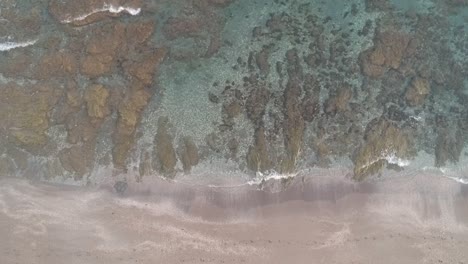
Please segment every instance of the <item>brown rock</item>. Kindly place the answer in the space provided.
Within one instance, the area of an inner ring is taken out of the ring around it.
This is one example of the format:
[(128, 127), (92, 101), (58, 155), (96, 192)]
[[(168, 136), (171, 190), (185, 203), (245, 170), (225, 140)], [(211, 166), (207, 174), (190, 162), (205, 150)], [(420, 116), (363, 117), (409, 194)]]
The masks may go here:
[(331, 147), (322, 140), (318, 140), (317, 142), (314, 142), (314, 149), (317, 155), (318, 162), (318, 166), (324, 167), (328, 167), (330, 163), (330, 159), (328, 157), (331, 153), (332, 155), (332, 151)]
[(218, 104), (220, 101), (219, 97), (211, 92), (210, 93), (209, 91), (208, 96), (209, 101), (215, 104)]
[(81, 95), (78, 89), (76, 82), (68, 80), (65, 86), (65, 96), (55, 105), (51, 115), (50, 119), (53, 124), (66, 124), (68, 119), (70, 115), (76, 113), (80, 111), (83, 100)]
[(71, 84), (68, 86), (69, 88), (66, 94), (66, 103), (71, 107), (76, 108), (80, 106), (82, 102), (82, 99), (80, 94), (78, 90), (77, 89), (76, 84)]
[(118, 23), (113, 24), (107, 24), (99, 28), (96, 28), (92, 33), (90, 38), (87, 43), (86, 49), (87, 53), (92, 55), (101, 54), (107, 54), (111, 56), (116, 56), (119, 50), (121, 50), (124, 43), (125, 38), (126, 34), (126, 28), (124, 24)]
[(45, 133), (49, 126), (49, 117), (50, 112), (60, 96), (60, 89), (55, 89), (55, 84), (49, 83), (39, 83), (33, 86), (20, 86), (16, 84), (10, 83), (2, 86), (2, 96), (0, 96), (0, 124), (6, 133), (8, 138), (18, 145), (29, 151), (37, 150), (46, 144), (48, 139)]
[(246, 101), (246, 109), (248, 118), (254, 123), (257, 124), (261, 121), (265, 113), (266, 107), (270, 97), (270, 93), (263, 85), (254, 87)]
[(140, 90), (134, 92), (132, 96), (121, 105), (119, 109), (118, 131), (125, 135), (132, 135), (139, 121), (140, 115), (144, 108), (147, 104), (151, 96), (149, 92), (145, 90)]
[(140, 44), (144, 43), (152, 36), (155, 26), (156, 26), (154, 21), (150, 20), (148, 21), (133, 23), (129, 24), (126, 29), (126, 38), (129, 43), (134, 44)]
[(191, 171), (192, 167), (198, 164), (199, 160), (199, 158), (198, 149), (196, 145), (190, 137), (184, 137), (180, 145), (179, 146), (178, 155), (180, 160), (181, 160), (183, 167), (185, 173), (189, 173)]
[(418, 106), (422, 105), (427, 97), (430, 93), (430, 84), (428, 80), (423, 78), (417, 77), (412, 80), (412, 81), (409, 87), (406, 92), (405, 97), (405, 98), (407, 102), (410, 106)]
[(126, 165), (128, 156), (132, 148), (134, 142), (134, 138), (129, 136), (127, 137), (128, 141), (124, 140), (127, 138), (120, 136), (122, 137), (114, 137), (114, 146), (112, 150), (112, 153), (113, 163), (116, 169), (126, 171), (127, 167)]
[(235, 138), (231, 138), (229, 141), (227, 146), (229, 150), (230, 154), (230, 158), (231, 158), (235, 160), (237, 157), (238, 152), (239, 148), (239, 143), (237, 139)]
[[(210, 41), (207, 49), (204, 55), (204, 57), (209, 58), (216, 54), (221, 48), (223, 44), (223, 40), (220, 32), (214, 32), (210, 38)], [(222, 23), (224, 22), (219, 22)]]
[(306, 74), (304, 82), (304, 86), (305, 94), (302, 100), (302, 115), (304, 120), (309, 122), (313, 121), (316, 116), (320, 113), (320, 92), (321, 88), (318, 82), (314, 78), (311, 74)]
[(256, 56), (256, 62), (258, 69), (259, 67), (260, 72), (263, 76), (267, 76), (269, 74), (270, 70), (270, 65), (268, 60), (269, 58), (269, 54), (270, 52), (268, 47), (264, 47), (261, 52), (259, 52)]
[(158, 168), (159, 172), (166, 177), (173, 178), (175, 177), (175, 166), (177, 162), (176, 154), (175, 150), (173, 146), (173, 138), (169, 131), (170, 127), (169, 119), (166, 117), (160, 117), (158, 121), (158, 127), (156, 135), (154, 140), (155, 146), (155, 151), (157, 159), (155, 168)]
[(462, 152), (464, 145), (465, 136), (462, 129), (458, 128), (459, 129), (443, 129), (439, 131), (438, 136), (436, 141), (435, 154), (435, 166), (440, 167), (445, 166), (447, 162), (456, 163), (458, 162)]
[(390, 122), (383, 119), (379, 119), (370, 122), (367, 128), (364, 145), (360, 147), (354, 159), (354, 179), (358, 181), (362, 181), (368, 176), (380, 172), (388, 163), (389, 157), (407, 159), (411, 156), (412, 148), (410, 141), (409, 136), (402, 131)]
[(42, 57), (39, 62), (36, 68), (37, 70), (35, 74), (36, 78), (44, 80), (48, 79), (52, 77), (66, 77), (71, 75), (75, 75), (77, 71), (77, 62), (75, 58), (72, 54), (68, 53), (60, 52), (56, 52), (58, 53), (47, 54)]
[(205, 139), (206, 142), (208, 147), (212, 150), (218, 153), (222, 151), (223, 146), (222, 145), (222, 140), (215, 132), (211, 132), (213, 133), (208, 134)]
[(124, 40), (126, 30), (123, 24), (118, 23), (116, 24), (108, 24), (93, 31), (91, 35), (92, 36), (87, 43), (86, 50), (88, 54), (81, 62), (81, 73), (90, 77), (98, 77), (102, 75), (109, 74), (116, 63), (117, 58), (123, 54), (125, 54), (126, 49)]
[(137, 179), (138, 182), (140, 182), (143, 177), (151, 174), (152, 173), (152, 169), (151, 158), (150, 153), (146, 152), (147, 151), (142, 151), (140, 158), (139, 171), (139, 176)]
[(51, 179), (57, 177), (63, 177), (65, 171), (61, 163), (59, 158), (54, 158), (49, 160), (48, 160), (45, 167), (46, 167), (46, 172), (44, 176), (48, 179)]
[(268, 147), (268, 143), (265, 136), (265, 131), (263, 127), (260, 127), (256, 129), (254, 137), (255, 138), (254, 145), (250, 147), (246, 157), (247, 159), (247, 167), (251, 170), (257, 172), (265, 172), (272, 169), (273, 165)]
[(147, 104), (151, 96), (149, 92), (145, 90), (137, 90), (119, 106), (118, 112), (119, 116), (117, 122), (117, 127), (113, 135), (114, 146), (113, 151), (113, 157), (114, 165), (118, 168), (126, 168), (126, 160), (134, 141), (134, 132), (141, 118), (141, 114), (144, 108)]
[(241, 112), (242, 109), (240, 103), (236, 100), (233, 101), (224, 105), (224, 112), (227, 114), (228, 118), (234, 118), (238, 116)]
[(130, 61), (124, 64), (124, 68), (127, 74), (133, 78), (141, 82), (145, 86), (151, 85), (154, 77), (158, 71), (160, 65), (164, 59), (167, 53), (167, 49), (163, 48), (160, 48), (155, 51), (151, 51), (151, 53), (147, 54), (141, 54), (140, 58), (136, 60)]
[(70, 148), (65, 149), (60, 152), (59, 157), (61, 163), (64, 169), (75, 174), (75, 179), (81, 179), (85, 174), (89, 173), (92, 168), (94, 160), (94, 142), (89, 142), (80, 146), (74, 146)]
[[(287, 85), (284, 95), (284, 123), (283, 127), (284, 143), (286, 152), (281, 165), (280, 171), (283, 173), (290, 173), (295, 170), (297, 159), (301, 151), (305, 127), (305, 122), (302, 116), (302, 110), (300, 100), (302, 94), (302, 90), (296, 78), (291, 77)], [(298, 72), (293, 72), (294, 76)]]
[(379, 41), (380, 43), (378, 48), (373, 51), (376, 52), (383, 52), (385, 59), (384, 64), (388, 67), (394, 69), (398, 69), (400, 66), (402, 60), (405, 56), (406, 50), (411, 39), (406, 33), (395, 32), (389, 31), (391, 32), (385, 32), (381, 34), (378, 34)]
[(360, 56), (361, 68), (364, 74), (370, 77), (377, 78), (381, 76), (387, 69), (398, 69), (400, 66), (402, 61), (407, 54), (407, 49), (411, 39), (406, 33), (396, 32), (392, 31), (386, 32), (377, 32), (374, 41), (374, 46), (369, 50), (364, 51)]
[(314, 119), (320, 112), (319, 98), (315, 96), (309, 94), (309, 95), (304, 96), (302, 104), (302, 111), (303, 119), (306, 121), (310, 122), (314, 120)]
[(110, 73), (113, 66), (114, 59), (112, 56), (104, 54), (101, 54), (97, 55), (90, 55), (86, 56), (82, 62), (81, 67), (81, 73), (88, 76), (93, 78), (108, 74)]
[(68, 117), (66, 121), (66, 126), (68, 134), (67, 141), (72, 144), (76, 144), (80, 142), (86, 142), (93, 141), (97, 136), (98, 129), (100, 124), (93, 122), (90, 118), (87, 113), (80, 112)]
[[(2, 1), (1, 4), (2, 11), (1, 16), (2, 21), (0, 22), (3, 26), (0, 26), (0, 33), (2, 37), (9, 36), (13, 36), (21, 38), (27, 36), (36, 36), (40, 34), (41, 27), (43, 24), (43, 11), (41, 5), (27, 4), (23, 7), (17, 7), (16, 4), (11, 1)], [(26, 6), (30, 6), (29, 10)], [(4, 26), (6, 22), (8, 26)], [(3, 4), (10, 5), (9, 7)]]
[[(175, 47), (172, 49), (171, 56), (177, 59), (189, 59), (195, 56), (210, 57), (217, 53), (224, 43), (221, 34), (225, 23), (225, 19), (223, 16), (219, 15), (216, 7), (223, 7), (231, 1), (220, 1), (210, 2), (210, 0), (202, 0), (198, 1), (190, 1), (186, 8), (192, 12), (187, 12), (179, 16), (169, 17), (163, 26), (163, 32), (167, 39), (172, 40), (183, 38), (193, 38), (197, 43), (192, 49), (178, 49)], [(199, 40), (208, 40), (209, 41), (202, 44)]]
[(330, 96), (330, 97), (325, 103), (325, 110), (324, 108), (325, 113), (334, 115), (335, 114), (340, 112), (344, 112), (348, 108), (348, 104), (353, 95), (352, 89), (349, 85), (345, 84), (340, 88), (338, 90), (335, 94)]
[(87, 104), (87, 108), (88, 116), (93, 119), (102, 119), (111, 113), (108, 108), (107, 101), (109, 97), (109, 92), (104, 86), (99, 84), (95, 84), (88, 88), (85, 94), (84, 99)]
[(368, 76), (372, 78), (377, 78), (381, 76), (385, 73), (386, 69), (386, 68), (382, 65), (373, 64), (370, 59), (370, 56), (372, 53), (371, 49), (360, 54), (359, 58), (361, 67), (363, 74)]
[(198, 17), (178, 18), (180, 17), (170, 17), (165, 23), (163, 27), (163, 31), (165, 36), (170, 40), (174, 40), (174, 39), (183, 37), (188, 38), (193, 37), (199, 34), (204, 30), (205, 25), (202, 19)]
[(126, 160), (134, 141), (134, 132), (141, 118), (141, 114), (151, 97), (151, 93), (144, 87), (151, 85), (158, 70), (159, 65), (164, 58), (167, 52), (164, 47), (150, 53), (141, 54), (125, 63), (124, 67), (127, 74), (131, 77), (132, 83), (132, 90), (131, 95), (118, 106), (118, 110), (119, 116), (117, 122), (117, 128), (113, 136), (114, 143), (113, 154), (114, 165), (118, 168), (124, 168), (126, 165)]
[(0, 71), (4, 76), (9, 77), (16, 77), (23, 76), (28, 71), (29, 67), (33, 64), (31, 56), (27, 54), (23, 53), (8, 53), (5, 57), (0, 64)]

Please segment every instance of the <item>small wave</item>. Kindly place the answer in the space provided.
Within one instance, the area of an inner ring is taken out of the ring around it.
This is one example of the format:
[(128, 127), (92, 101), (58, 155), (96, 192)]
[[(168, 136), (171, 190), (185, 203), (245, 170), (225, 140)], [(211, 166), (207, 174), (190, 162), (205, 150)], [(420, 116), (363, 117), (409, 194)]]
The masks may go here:
[(462, 184), (468, 184), (468, 179), (463, 177), (459, 177), (445, 176), (446, 177), (455, 181)]
[(36, 40), (32, 40), (23, 42), (17, 42), (9, 41), (1, 43), (0, 44), (0, 51), (8, 51), (13, 49), (27, 47), (33, 45), (37, 42), (37, 38)]
[[(298, 171), (294, 173), (286, 174), (281, 174), (274, 171), (265, 173), (257, 172), (256, 177), (246, 181), (244, 177), (239, 176), (239, 179), (244, 179), (244, 181), (240, 180), (239, 182), (232, 184), (215, 184), (211, 183), (203, 184), (197, 184), (192, 182), (186, 182), (182, 180), (171, 179), (169, 181), (174, 183), (187, 185), (188, 186), (203, 186), (211, 188), (237, 188), (247, 186), (255, 186), (259, 187), (266, 182), (271, 181), (277, 181), (286, 180), (294, 178), (303, 171)], [(161, 179), (168, 180), (162, 176), (160, 176)]]
[(260, 172), (257, 172), (257, 176), (253, 179), (246, 182), (246, 185), (255, 186), (255, 185), (259, 185), (265, 182), (272, 180), (276, 181), (281, 180), (285, 180), (293, 178), (297, 176), (300, 172), (293, 173), (287, 174), (281, 174), (273, 171), (273, 172), (266, 174), (266, 175)]
[[(439, 169), (443, 174), (443, 176), (450, 179), (462, 184), (468, 184), (468, 178), (463, 176), (458, 176), (460, 173), (464, 173), (462, 172), (457, 170), (457, 171), (452, 170), (454, 169), (446, 168), (439, 168)], [(452, 176), (455, 174), (459, 174), (456, 176)]]
[(410, 160), (404, 159), (398, 157), (393, 153), (390, 154), (383, 157), (385, 158), (383, 159), (387, 160), (388, 163), (397, 165), (400, 167), (406, 167), (410, 165)]
[(421, 170), (424, 171), (431, 171), (439, 173), (441, 173), (441, 177), (442, 176), (451, 180), (458, 182), (458, 183), (467, 185), (468, 183), (468, 177), (466, 176), (459, 176), (461, 175), (465, 175), (466, 173), (466, 168), (455, 168), (457, 169), (447, 167), (443, 167), (439, 168), (435, 167), (425, 167)]
[(133, 16), (137, 15), (141, 12), (141, 8), (136, 8), (119, 6), (117, 7), (113, 5), (109, 4), (105, 4), (102, 8), (99, 8), (92, 11), (86, 14), (81, 15), (77, 17), (71, 18), (66, 19), (61, 21), (63, 23), (70, 23), (84, 20), (90, 16), (97, 13), (104, 12), (109, 12), (113, 14), (118, 14), (122, 12), (126, 12), (131, 15)]

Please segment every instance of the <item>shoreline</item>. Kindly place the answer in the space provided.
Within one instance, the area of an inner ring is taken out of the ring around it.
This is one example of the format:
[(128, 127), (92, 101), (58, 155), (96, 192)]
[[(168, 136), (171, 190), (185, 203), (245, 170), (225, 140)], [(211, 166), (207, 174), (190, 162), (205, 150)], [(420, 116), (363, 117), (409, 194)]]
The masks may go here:
[(62, 263), (66, 260), (70, 263), (245, 263), (283, 263), (290, 260), (300, 263), (313, 260), (317, 263), (418, 263), (432, 263), (440, 260), (444, 263), (462, 263), (468, 256), (464, 249), (468, 244), (468, 188), (449, 179), (427, 175), (419, 175), (409, 178), (391, 179), (370, 183), (352, 184), (345, 179), (303, 181), (298, 178), (281, 192), (270, 192), (247, 186), (236, 188), (189, 187), (158, 180), (137, 186), (129, 184), (127, 192), (122, 196), (113, 191), (111, 186), (93, 187), (79, 187), (44, 184), (32, 184), (26, 180), (0, 179), (0, 232), (7, 242), (0, 245), (0, 257), (7, 263)]

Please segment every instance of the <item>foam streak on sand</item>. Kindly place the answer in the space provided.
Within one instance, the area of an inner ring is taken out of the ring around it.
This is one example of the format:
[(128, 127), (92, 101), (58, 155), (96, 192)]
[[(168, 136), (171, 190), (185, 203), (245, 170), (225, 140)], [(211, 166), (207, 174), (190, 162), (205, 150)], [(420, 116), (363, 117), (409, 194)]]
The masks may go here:
[(265, 182), (271, 180), (284, 180), (296, 177), (299, 173), (300, 172), (288, 174), (280, 174), (275, 172), (265, 175), (263, 173), (259, 172), (257, 172), (257, 176), (253, 179), (247, 182), (246, 184), (249, 185), (259, 185), (263, 182)]
[(457, 182), (463, 184), (468, 184), (468, 179), (459, 177), (455, 177), (447, 176), (446, 177), (456, 181)]
[[(466, 225), (468, 218), (466, 207), (468, 196), (463, 193), (460, 185), (436, 174), (425, 173), (411, 177), (388, 179), (356, 185), (338, 179), (328, 170), (327, 176), (304, 182), (296, 176), (282, 193), (271, 193), (267, 191), (254, 191), (248, 186), (231, 189), (205, 189), (158, 180), (152, 190), (144, 189), (129, 191), (125, 196), (116, 196), (105, 188), (81, 188), (41, 184), (34, 185), (21, 179), (0, 179), (0, 237), (7, 237), (8, 243), (0, 243), (0, 263), (63, 263), (64, 258), (71, 263), (179, 263), (194, 260), (215, 263), (306, 263), (312, 259), (322, 260), (316, 263), (440, 263), (461, 263), (467, 258), (468, 235)], [(154, 186), (147, 182), (145, 186)]]
[(84, 20), (90, 16), (97, 13), (104, 12), (108, 12), (114, 14), (118, 14), (122, 12), (126, 12), (131, 15), (133, 16), (137, 15), (141, 12), (141, 8), (136, 8), (119, 6), (117, 7), (110, 4), (103, 4), (105, 5), (101, 8), (96, 9), (86, 14), (81, 15), (77, 17), (65, 19), (66, 20), (62, 20), (62, 23), (70, 23)]
[(18, 48), (21, 48), (33, 45), (38, 41), (36, 40), (30, 40), (32, 41), (19, 42), (15, 42), (9, 41), (1, 43), (0, 44), (0, 51), (7, 51)]

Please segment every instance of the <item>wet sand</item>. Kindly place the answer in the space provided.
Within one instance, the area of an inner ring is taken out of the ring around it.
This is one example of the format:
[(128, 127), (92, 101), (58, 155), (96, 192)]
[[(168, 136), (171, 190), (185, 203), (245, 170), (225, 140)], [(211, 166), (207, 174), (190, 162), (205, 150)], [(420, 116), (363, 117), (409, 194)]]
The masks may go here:
[(263, 191), (251, 186), (227, 188), (194, 187), (162, 181), (129, 186), (124, 195), (118, 195), (110, 188), (91, 188), (51, 185), (15, 179), (0, 179), (0, 258), (2, 264), (25, 263), (51, 264), (62, 263), (354, 263), (468, 263), (468, 188), (449, 179), (427, 175), (414, 176), (360, 184), (351, 183), (345, 179), (296, 178), (281, 192), (272, 192), (278, 183), (269, 183)]

